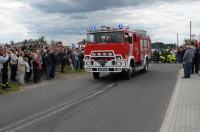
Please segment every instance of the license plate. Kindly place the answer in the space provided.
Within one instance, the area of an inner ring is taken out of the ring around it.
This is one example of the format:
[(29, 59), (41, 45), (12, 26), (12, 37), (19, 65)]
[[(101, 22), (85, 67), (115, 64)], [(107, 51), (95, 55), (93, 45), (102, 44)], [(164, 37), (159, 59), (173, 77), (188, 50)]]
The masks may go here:
[(107, 69), (105, 68), (98, 68), (98, 71), (107, 71)]

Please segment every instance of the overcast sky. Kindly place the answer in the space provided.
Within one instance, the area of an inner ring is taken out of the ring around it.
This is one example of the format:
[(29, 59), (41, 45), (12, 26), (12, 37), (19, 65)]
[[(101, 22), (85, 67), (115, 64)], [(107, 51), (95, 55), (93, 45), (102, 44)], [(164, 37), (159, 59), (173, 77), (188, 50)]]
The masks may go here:
[(133, 29), (142, 29), (147, 31), (151, 37), (153, 42), (159, 41), (169, 43), (176, 43), (176, 33), (180, 33), (180, 43), (185, 38), (189, 37), (189, 21), (192, 20), (192, 30), (199, 39), (200, 29), (200, 1), (196, 0), (0, 0), (0, 43), (10, 42), (10, 40), (21, 41), (27, 38), (34, 38), (43, 35), (49, 40), (62, 40), (66, 44), (75, 43), (85, 37), (86, 31), (91, 25), (95, 25), (99, 26), (104, 25), (112, 25), (114, 26), (120, 24), (127, 25)]

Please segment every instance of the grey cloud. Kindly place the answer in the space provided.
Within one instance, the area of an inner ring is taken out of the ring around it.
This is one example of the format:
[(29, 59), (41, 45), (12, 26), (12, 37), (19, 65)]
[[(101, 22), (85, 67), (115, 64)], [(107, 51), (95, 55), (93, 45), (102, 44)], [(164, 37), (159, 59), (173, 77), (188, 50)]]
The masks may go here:
[(85, 27), (81, 26), (76, 26), (71, 24), (71, 28), (70, 25), (58, 25), (58, 23), (55, 23), (51, 25), (49, 25), (45, 23), (41, 24), (41, 22), (39, 27), (38, 25), (40, 24), (36, 22), (32, 22), (31, 24), (30, 22), (28, 26), (27, 24), (27, 28), (31, 29), (31, 33), (34, 34), (39, 34), (44, 35), (48, 37), (52, 37), (62, 35), (84, 35), (85, 31), (84, 32)]
[[(90, 26), (94, 24), (98, 26), (101, 25), (115, 24), (119, 24), (124, 16), (123, 11), (121, 13), (119, 8), (124, 9), (140, 8), (137, 6), (141, 6), (141, 8), (147, 7), (142, 4), (152, 5), (158, 2), (171, 2), (190, 1), (188, 0), (123, 0), (125, 1), (119, 0), (61, 0), (36, 0), (32, 1), (24, 0), (22, 1), (34, 8), (29, 11), (24, 15), (19, 15), (21, 23), (29, 29), (30, 34), (39, 35), (44, 35), (51, 38), (56, 38), (60, 36), (67, 35), (84, 35), (86, 30)], [(140, 18), (141, 12), (139, 16), (136, 15), (131, 23), (128, 24), (135, 29), (141, 29), (148, 30), (149, 33), (156, 34), (160, 29), (162, 25), (155, 24), (143, 23), (136, 21), (139, 19), (146, 19), (144, 18)], [(24, 19), (25, 16), (27, 16), (28, 19)], [(19, 21), (19, 18), (16, 19)], [(23, 0), (16, 0), (21, 1)]]
[(89, 17), (83, 14), (74, 14), (69, 17), (72, 19), (83, 19), (81, 20), (86, 19)]
[[(81, 13), (88, 12), (93, 12), (101, 10), (105, 10), (115, 8), (125, 7), (130, 6), (137, 6), (145, 4), (148, 5), (158, 2), (175, 2), (186, 1), (190, 1), (188, 0), (40, 0), (42, 1), (37, 0), (30, 3), (32, 6), (44, 12), (49, 13), (62, 13), (66, 14), (77, 13), (83, 12)], [(195, 1), (197, 0), (193, 0), (191, 1)]]
[(61, 27), (60, 25), (60, 27), (56, 25), (48, 26), (44, 25), (46, 24), (40, 26), (39, 28), (38, 25), (34, 23), (33, 22), (29, 28), (32, 29), (32, 34), (39, 34), (47, 36), (52, 36), (50, 37), (61, 35), (84, 35), (84, 31), (83, 29), (85, 28), (79, 27), (75, 27), (63, 26)]

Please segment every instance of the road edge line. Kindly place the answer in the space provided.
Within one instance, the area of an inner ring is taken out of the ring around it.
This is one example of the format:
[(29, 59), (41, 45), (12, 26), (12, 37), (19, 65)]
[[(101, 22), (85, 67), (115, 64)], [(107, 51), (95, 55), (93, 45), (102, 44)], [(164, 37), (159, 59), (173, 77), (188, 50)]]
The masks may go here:
[(179, 70), (179, 71), (177, 80), (175, 86), (173, 93), (171, 97), (171, 99), (166, 112), (165, 114), (164, 121), (163, 119), (162, 124), (159, 130), (159, 132), (164, 132), (164, 128), (165, 128), (167, 123), (166, 123), (169, 117), (170, 111), (172, 107), (173, 109), (174, 105), (174, 100), (176, 96), (176, 94), (178, 90), (180, 84), (181, 78), (182, 69)]

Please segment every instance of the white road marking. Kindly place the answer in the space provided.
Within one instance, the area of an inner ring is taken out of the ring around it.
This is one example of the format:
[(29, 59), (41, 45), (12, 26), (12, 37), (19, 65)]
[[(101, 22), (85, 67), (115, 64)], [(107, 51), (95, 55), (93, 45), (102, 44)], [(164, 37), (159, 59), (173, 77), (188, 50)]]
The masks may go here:
[(173, 94), (170, 101), (167, 111), (165, 115), (165, 117), (163, 121), (159, 132), (163, 132), (165, 128), (167, 119), (169, 116), (170, 113), (171, 115), (170, 111), (174, 106), (174, 102), (173, 102), (175, 97), (176, 97), (177, 92), (176, 92), (180, 84), (181, 78), (181, 71), (180, 69), (178, 76), (177, 82), (176, 83), (175, 88), (173, 92)]
[(36, 114), (27, 118), (20, 120), (14, 123), (2, 128), (0, 128), (0, 132), (15, 132), (20, 130), (31, 125), (40, 121), (44, 119), (54, 115), (67, 109), (73, 106), (82, 102), (98, 95), (106, 91), (104, 90), (95, 90), (93, 91), (92, 91), (79, 97), (75, 98), (71, 100), (61, 104), (53, 107), (49, 109), (42, 112)]
[(117, 85), (117, 83), (114, 83), (107, 85), (107, 88), (111, 88)]

